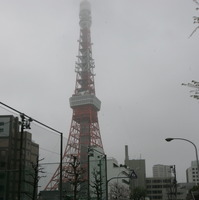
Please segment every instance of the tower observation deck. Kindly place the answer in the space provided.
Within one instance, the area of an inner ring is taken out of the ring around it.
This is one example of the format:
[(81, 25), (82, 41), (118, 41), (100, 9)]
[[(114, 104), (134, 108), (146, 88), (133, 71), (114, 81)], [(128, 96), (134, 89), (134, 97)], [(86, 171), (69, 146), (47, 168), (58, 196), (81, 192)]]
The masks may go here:
[[(96, 97), (95, 93), (94, 72), (94, 61), (92, 57), (92, 47), (90, 29), (92, 23), (91, 18), (91, 5), (87, 0), (83, 0), (80, 4), (79, 21), (80, 28), (79, 47), (76, 65), (75, 64), (76, 80), (74, 94), (69, 98), (70, 106), (73, 111), (71, 124), (67, 144), (64, 152), (63, 159), (63, 163), (62, 169), (63, 175), (62, 182), (67, 183), (70, 179), (71, 181), (70, 164), (75, 156), (80, 163), (81, 168), (83, 168), (85, 172), (83, 176), (84, 182), (88, 182), (88, 148), (92, 146), (98, 147), (103, 151), (103, 147), (100, 132), (98, 120), (98, 111), (100, 111), (101, 104), (100, 100)], [(59, 185), (60, 165), (49, 182), (44, 190), (58, 190)]]

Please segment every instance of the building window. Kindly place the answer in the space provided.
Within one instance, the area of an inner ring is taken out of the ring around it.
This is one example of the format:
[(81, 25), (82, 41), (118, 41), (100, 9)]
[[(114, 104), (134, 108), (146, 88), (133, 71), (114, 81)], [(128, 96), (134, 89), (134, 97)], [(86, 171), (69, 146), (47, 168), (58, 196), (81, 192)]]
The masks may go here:
[(0, 128), (0, 132), (4, 132), (4, 129), (2, 128)]
[(162, 185), (152, 185), (152, 188), (162, 188)]
[(0, 126), (4, 126), (4, 122), (0, 122)]
[(4, 162), (0, 162), (0, 168), (4, 168), (6, 165), (6, 163)]
[(161, 183), (161, 180), (153, 180), (153, 183)]
[(5, 157), (6, 155), (6, 151), (0, 151), (0, 155), (1, 157)]
[(0, 179), (4, 179), (5, 177), (5, 173), (0, 173)]
[(4, 185), (0, 185), (0, 191), (4, 191)]

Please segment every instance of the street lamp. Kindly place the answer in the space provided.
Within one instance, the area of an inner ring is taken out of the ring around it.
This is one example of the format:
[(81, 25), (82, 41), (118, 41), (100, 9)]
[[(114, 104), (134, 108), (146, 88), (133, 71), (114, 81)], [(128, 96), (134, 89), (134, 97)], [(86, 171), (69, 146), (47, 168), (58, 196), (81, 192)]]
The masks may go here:
[(183, 138), (167, 138), (165, 139), (168, 143), (169, 142), (173, 140), (182, 140), (186, 141), (190, 143), (194, 146), (195, 150), (196, 158), (197, 166), (198, 176), (199, 178), (199, 166), (198, 153), (196, 145), (191, 141), (187, 139)]

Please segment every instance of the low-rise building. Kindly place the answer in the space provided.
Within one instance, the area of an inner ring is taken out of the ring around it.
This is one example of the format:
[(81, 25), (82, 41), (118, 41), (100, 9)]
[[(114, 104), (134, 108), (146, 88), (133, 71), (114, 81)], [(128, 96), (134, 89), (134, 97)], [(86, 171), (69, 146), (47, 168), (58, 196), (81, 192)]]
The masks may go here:
[(151, 200), (165, 200), (169, 199), (184, 200), (186, 199), (190, 189), (194, 186), (194, 184), (188, 183), (178, 183), (176, 182), (174, 177), (154, 177), (150, 178), (146, 178), (146, 183), (147, 197)]
[(177, 195), (175, 185), (173, 184), (174, 180), (173, 178), (157, 178), (151, 177), (153, 178), (146, 178), (146, 183), (147, 197), (151, 200), (159, 200), (174, 199), (174, 195), (175, 197)]
[(107, 179), (108, 193), (109, 199), (113, 199), (117, 198), (122, 199), (128, 198), (130, 194), (129, 185), (130, 182), (129, 181), (130, 169), (123, 165), (119, 165), (117, 160), (114, 158), (108, 158), (107, 161)]
[(142, 187), (140, 188), (145, 189), (146, 187), (146, 170), (145, 159), (129, 159), (128, 152), (128, 147), (126, 144), (125, 149), (125, 158), (124, 162), (127, 167), (135, 172), (136, 176), (136, 178), (130, 180), (130, 188), (131, 192), (134, 188), (138, 187)]

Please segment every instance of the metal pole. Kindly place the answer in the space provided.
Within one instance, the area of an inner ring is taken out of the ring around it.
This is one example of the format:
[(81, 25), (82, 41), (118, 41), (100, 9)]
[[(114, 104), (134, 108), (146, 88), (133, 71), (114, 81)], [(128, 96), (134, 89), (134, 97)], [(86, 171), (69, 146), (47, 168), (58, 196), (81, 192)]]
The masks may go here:
[(105, 154), (105, 166), (106, 180), (106, 200), (108, 200), (108, 189), (107, 176), (107, 156)]
[(99, 186), (100, 191), (99, 195), (101, 200), (102, 200), (102, 168), (101, 170), (102, 166), (100, 165), (102, 165), (101, 161), (102, 157), (99, 161), (99, 166), (100, 180), (100, 188)]
[(90, 150), (88, 146), (88, 191), (87, 189), (88, 195), (88, 200), (90, 200), (90, 156), (89, 152)]
[(174, 166), (173, 170), (174, 176), (174, 190), (175, 200), (177, 200), (177, 186), (176, 173), (176, 169), (174, 164), (173, 168)]
[(21, 200), (21, 192), (22, 176), (22, 164), (23, 148), (23, 138), (24, 128), (24, 124), (25, 118), (23, 114), (20, 115), (21, 119), (21, 127), (20, 142), (20, 147), (19, 154), (20, 152), (19, 163), (19, 175), (18, 190), (18, 200)]
[(63, 173), (62, 168), (62, 157), (63, 151), (62, 153), (63, 149), (63, 135), (64, 134), (60, 133), (60, 200), (62, 200), (63, 194), (62, 179), (62, 171)]
[[(101, 165), (102, 158), (105, 159), (105, 170), (104, 168), (105, 172), (105, 189), (106, 187), (105, 191), (106, 189), (105, 194), (106, 200), (108, 200), (108, 193), (107, 188), (108, 190), (107, 183), (107, 157), (105, 153), (97, 150), (94, 148), (90, 146), (88, 148), (88, 162), (89, 160), (88, 164), (90, 167), (90, 152), (94, 151), (100, 154), (102, 155), (100, 156), (104, 156), (99, 160), (100, 164), (100, 182), (102, 181), (102, 177), (101, 170), (102, 172)], [(102, 194), (103, 194), (102, 190), (102, 186), (100, 186), (101, 193), (100, 191), (101, 198), (102, 200)]]

